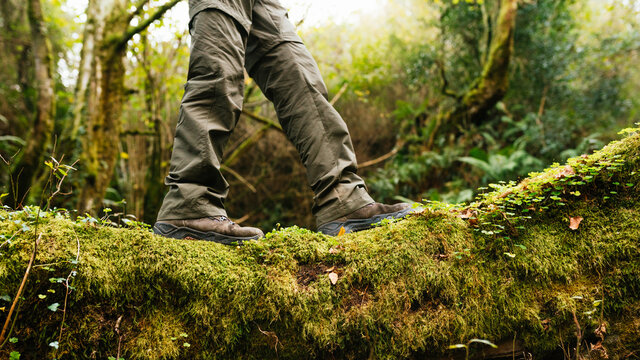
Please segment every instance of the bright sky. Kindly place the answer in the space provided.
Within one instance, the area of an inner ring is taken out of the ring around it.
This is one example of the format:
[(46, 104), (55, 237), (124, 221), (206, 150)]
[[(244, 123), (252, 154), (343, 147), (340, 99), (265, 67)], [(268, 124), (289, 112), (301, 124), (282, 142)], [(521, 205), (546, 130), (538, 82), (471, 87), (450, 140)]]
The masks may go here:
[[(373, 12), (380, 8), (383, 2), (380, 0), (280, 0), (281, 4), (289, 10), (290, 19), (295, 23), (304, 18), (304, 26), (316, 26), (328, 21), (339, 22), (345, 22), (352, 19), (360, 13), (366, 13)], [(187, 22), (188, 14), (188, 6), (186, 0), (175, 7), (171, 18), (176, 21), (182, 21)]]
[[(304, 19), (301, 28), (315, 27), (329, 22), (334, 23), (356, 22), (359, 15), (370, 14), (379, 11), (388, 0), (280, 0), (281, 4), (289, 10), (289, 17), (294, 24)], [(164, 15), (164, 26), (160, 28), (151, 26), (150, 37), (156, 41), (171, 41), (175, 36), (175, 32), (187, 29), (189, 20), (188, 11), (188, 0), (183, 0)], [(85, 11), (89, 0), (67, 0), (63, 6), (63, 10), (75, 16), (77, 21), (82, 23), (86, 21)], [(63, 79), (63, 83), (70, 85), (74, 82), (77, 71), (61, 61), (58, 65)], [(69, 57), (72, 62), (78, 61), (81, 44), (77, 43)], [(152, 0), (152, 3), (161, 4), (165, 2), (164, 0)], [(79, 33), (70, 35), (76, 40), (80, 35)]]
[[(293, 23), (297, 23), (304, 18), (302, 28), (318, 26), (328, 22), (339, 23), (350, 22), (356, 20), (359, 15), (373, 13), (381, 8), (386, 0), (280, 0), (281, 4), (289, 10), (289, 17)], [(188, 25), (188, 5), (187, 1), (183, 1), (174, 7), (165, 17), (171, 25), (177, 29), (182, 28), (186, 29)], [(157, 40), (171, 40), (166, 38), (173, 35), (169, 33), (158, 33), (151, 36), (157, 36)], [(87, 0), (69, 0), (73, 1), (83, 2)]]
[[(304, 27), (317, 26), (329, 21), (338, 23), (351, 21), (356, 18), (360, 14), (371, 13), (382, 8), (382, 4), (388, 0), (280, 0), (281, 4), (288, 9), (291, 20), (296, 23), (304, 19)], [(188, 20), (188, 1), (185, 0), (178, 4), (166, 15), (170, 22), (178, 26), (187, 26)], [(64, 7), (69, 11), (79, 16), (79, 18), (84, 19), (82, 15), (87, 5), (87, 0), (68, 0)]]
[[(383, 4), (389, 0), (280, 0), (281, 4), (289, 10), (289, 17), (294, 24), (304, 19), (301, 28), (319, 26), (328, 22), (336, 23), (355, 22), (360, 15), (373, 13), (383, 8)], [(189, 21), (188, 10), (188, 0), (183, 0), (165, 14), (165, 27), (160, 29), (152, 27), (151, 36), (154, 40), (163, 41), (170, 41), (175, 35), (175, 30), (186, 29)], [(64, 10), (77, 16), (77, 21), (83, 22), (87, 19), (84, 14), (88, 0), (68, 0), (63, 6)], [(161, 0), (153, 0), (152, 3), (165, 3)]]

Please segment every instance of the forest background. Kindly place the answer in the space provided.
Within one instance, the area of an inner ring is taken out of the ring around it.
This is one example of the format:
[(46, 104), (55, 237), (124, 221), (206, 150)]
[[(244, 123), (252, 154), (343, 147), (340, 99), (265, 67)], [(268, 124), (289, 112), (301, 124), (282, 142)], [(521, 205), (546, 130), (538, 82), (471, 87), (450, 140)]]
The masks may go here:
[[(640, 0), (484, 0), (467, 1), (379, 0), (377, 11), (316, 20), (312, 6), (292, 17), (303, 40), (319, 64), (333, 102), (349, 126), (361, 169), (373, 196), (380, 201), (431, 199), (449, 202), (467, 202), (488, 183), (518, 179), (549, 165), (597, 149), (616, 137), (617, 131), (638, 121), (640, 77)], [(61, 178), (71, 171), (51, 205), (100, 216), (109, 213), (114, 221), (133, 218), (152, 224), (167, 188), (162, 184), (168, 168), (180, 101), (186, 79), (190, 39), (185, 19), (175, 20), (187, 4), (178, 0), (107, 0), (83, 2), (56, 0), (0, 0), (0, 169), (0, 202), (12, 208), (39, 203), (52, 167)], [(228, 144), (222, 169), (232, 188), (226, 206), (232, 219), (267, 229), (295, 224), (313, 228), (310, 210), (313, 197), (295, 148), (284, 138), (273, 109), (252, 80), (247, 77), (243, 116)], [(290, 6), (304, 6), (300, 0)]]

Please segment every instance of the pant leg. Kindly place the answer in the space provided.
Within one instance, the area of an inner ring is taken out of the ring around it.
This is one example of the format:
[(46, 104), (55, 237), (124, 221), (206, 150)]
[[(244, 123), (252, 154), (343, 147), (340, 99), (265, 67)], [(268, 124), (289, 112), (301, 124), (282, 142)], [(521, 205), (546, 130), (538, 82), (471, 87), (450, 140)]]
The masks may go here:
[(224, 202), (229, 186), (220, 171), (220, 166), (224, 147), (240, 116), (243, 102), (244, 80), (243, 68), (247, 38), (247, 34), (231, 16), (219, 10), (206, 10), (198, 13), (192, 20), (192, 43), (187, 82), (184, 95), (182, 99), (170, 165), (170, 171), (164, 182), (170, 187), (158, 215), (158, 220), (189, 219), (225, 215)]
[(292, 25), (286, 17), (286, 10), (275, 0), (256, 0), (253, 9), (252, 29), (248, 39), (246, 60), (247, 70), (269, 100), (273, 102), (280, 122), (287, 136), (295, 146), (307, 171), (307, 179), (315, 195), (312, 211), (319, 225), (350, 213), (374, 201), (367, 193), (364, 182), (357, 174), (357, 163), (355, 154), (346, 124), (329, 102), (326, 88), (316, 63), (295, 32)]

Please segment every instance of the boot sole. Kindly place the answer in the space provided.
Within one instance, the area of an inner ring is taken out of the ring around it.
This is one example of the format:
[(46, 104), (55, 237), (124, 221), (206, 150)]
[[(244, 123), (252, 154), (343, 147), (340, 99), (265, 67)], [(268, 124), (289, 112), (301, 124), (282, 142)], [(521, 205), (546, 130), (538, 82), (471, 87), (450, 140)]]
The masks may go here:
[(226, 235), (211, 231), (212, 232), (204, 232), (185, 227), (178, 227), (170, 224), (162, 223), (156, 223), (153, 227), (153, 232), (164, 237), (176, 239), (184, 239), (188, 238), (196, 240), (201, 240), (214, 242), (226, 245), (242, 245), (244, 241), (255, 240), (260, 239), (259, 235), (251, 237), (237, 237)]
[(342, 227), (344, 227), (346, 233), (356, 232), (369, 229), (373, 227), (373, 225), (385, 219), (398, 219), (403, 218), (414, 210), (410, 207), (396, 212), (376, 215), (372, 217), (364, 219), (349, 219), (345, 221), (335, 221), (324, 224), (318, 227), (318, 231), (326, 235), (335, 236), (339, 234)]

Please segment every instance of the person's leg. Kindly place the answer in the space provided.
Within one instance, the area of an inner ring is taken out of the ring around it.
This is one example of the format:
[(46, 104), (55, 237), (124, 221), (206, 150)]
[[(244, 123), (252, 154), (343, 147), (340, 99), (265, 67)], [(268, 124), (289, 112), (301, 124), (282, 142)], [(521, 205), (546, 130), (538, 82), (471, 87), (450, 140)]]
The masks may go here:
[(220, 165), (225, 145), (240, 116), (243, 100), (244, 72), (243, 68), (247, 34), (246, 29), (239, 27), (237, 20), (225, 12), (216, 9), (200, 11), (192, 20), (192, 44), (187, 84), (182, 101), (169, 172), (165, 183), (170, 186), (153, 229), (156, 234), (178, 239), (189, 238), (213, 241), (226, 244), (241, 243), (246, 240), (263, 237), (262, 231), (255, 228), (239, 226), (228, 219), (224, 207), (224, 200), (228, 191), (228, 185), (220, 171)]
[(187, 84), (181, 105), (170, 165), (170, 171), (164, 182), (170, 187), (158, 216), (158, 221), (176, 219), (193, 219), (214, 216), (226, 216), (224, 201), (228, 191), (228, 184), (221, 173), (220, 166), (224, 147), (240, 116), (243, 101), (244, 73), (243, 68), (247, 35), (228, 14), (217, 10), (204, 10), (195, 16), (192, 23), (192, 43)]
[(356, 174), (357, 168), (356, 158), (346, 124), (327, 99), (328, 94), (317, 65), (295, 32), (293, 27), (286, 17), (286, 11), (275, 0), (256, 0), (253, 10), (253, 22), (247, 45), (247, 70), (269, 100), (273, 102), (280, 122), (287, 136), (295, 146), (307, 171), (307, 179), (315, 194), (313, 212), (319, 225), (343, 216), (374, 202), (367, 192), (363, 180)]

